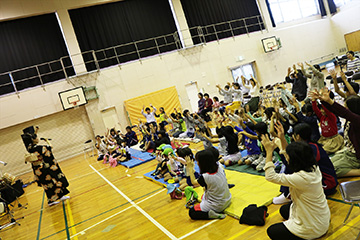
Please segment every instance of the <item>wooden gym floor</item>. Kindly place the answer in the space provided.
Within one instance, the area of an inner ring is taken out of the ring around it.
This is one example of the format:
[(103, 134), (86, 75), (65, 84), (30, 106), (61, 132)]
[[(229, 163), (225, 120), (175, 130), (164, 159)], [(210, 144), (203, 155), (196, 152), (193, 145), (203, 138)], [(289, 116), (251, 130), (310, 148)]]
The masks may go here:
[[(190, 220), (185, 204), (185, 200), (171, 200), (166, 193), (166, 189), (142, 177), (146, 173), (154, 169), (156, 165), (156, 161), (149, 162), (128, 170), (122, 166), (111, 168), (97, 161), (95, 157), (84, 159), (83, 154), (73, 158), (59, 163), (70, 184), (71, 199), (49, 208), (42, 188), (33, 184), (25, 188), (25, 193), (20, 199), (21, 204), (28, 203), (28, 208), (15, 211), (15, 218), (24, 217), (20, 222), (21, 226), (14, 226), (0, 231), (0, 236), (3, 240), (16, 239), (145, 239), (268, 239), (266, 232), (267, 227), (282, 220), (278, 212), (280, 205), (270, 205), (268, 209), (269, 216), (264, 227), (258, 227), (239, 224), (238, 220), (228, 216), (224, 220), (194, 221)], [(332, 215), (330, 230), (320, 239), (355, 239), (360, 230), (360, 211), (358, 207), (354, 208), (346, 224), (342, 224), (350, 206), (340, 200), (328, 200)], [(32, 181), (32, 172), (21, 177), (24, 182)], [(360, 178), (347, 178), (340, 181), (359, 180)], [(199, 144), (191, 144), (192, 148), (200, 149)], [(1, 218), (0, 225), (6, 223), (8, 219)], [(261, 191), (261, 186), (259, 186), (259, 194)]]

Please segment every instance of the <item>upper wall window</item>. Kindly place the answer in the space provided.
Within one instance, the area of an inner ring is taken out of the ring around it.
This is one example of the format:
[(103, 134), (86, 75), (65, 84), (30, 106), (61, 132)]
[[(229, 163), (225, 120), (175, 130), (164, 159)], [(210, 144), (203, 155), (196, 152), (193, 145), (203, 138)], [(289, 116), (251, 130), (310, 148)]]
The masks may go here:
[(308, 17), (319, 14), (318, 0), (268, 0), (275, 23), (280, 23), (287, 22), (299, 19)]

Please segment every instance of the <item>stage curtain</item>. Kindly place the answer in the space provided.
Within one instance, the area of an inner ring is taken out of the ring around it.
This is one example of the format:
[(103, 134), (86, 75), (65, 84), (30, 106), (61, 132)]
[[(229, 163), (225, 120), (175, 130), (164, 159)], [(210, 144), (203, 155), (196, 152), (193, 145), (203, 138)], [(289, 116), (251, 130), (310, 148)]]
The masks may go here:
[[(123, 1), (93, 6), (84, 8), (69, 10), (69, 14), (72, 22), (79, 45), (82, 52), (93, 50), (99, 50), (124, 44), (128, 44), (124, 46), (95, 53), (101, 68), (138, 59), (140, 59), (136, 51), (136, 46), (140, 52), (141, 58), (157, 54), (156, 45), (154, 41), (145, 41), (135, 46), (132, 42), (174, 33), (177, 31), (174, 19), (169, 4), (167, 0), (125, 0)], [(160, 52), (170, 51), (176, 49), (175, 43), (169, 46), (160, 48)], [(96, 66), (92, 63), (87, 63), (87, 70), (94, 70)], [(91, 54), (83, 55), (85, 62), (92, 60)], [(162, 39), (158, 41), (158, 45), (164, 44), (167, 41), (173, 41), (170, 39)], [(155, 48), (150, 50), (145, 50), (148, 48)], [(116, 54), (121, 56), (116, 58)]]
[(275, 29), (276, 25), (272, 12), (269, 1), (267, 0), (265, 0), (267, 7), (270, 17), (271, 23), (272, 23), (272, 27), (274, 27)]
[[(235, 0), (181, 0), (181, 2), (189, 28), (200, 26), (204, 26), (228, 21), (260, 15), (260, 12), (256, 0), (241, 0), (243, 1)], [(230, 37), (232, 36), (229, 25), (228, 23), (223, 25), (216, 25), (209, 28), (203, 28), (204, 34), (208, 33), (212, 35), (206, 37), (206, 41), (212, 41), (217, 40), (216, 35), (212, 33), (221, 31), (226, 31), (217, 35), (219, 39)], [(247, 19), (245, 22), (248, 27), (248, 32), (258, 31), (265, 28), (262, 23), (260, 27), (257, 23), (258, 21), (255, 17), (254, 19)], [(231, 28), (241, 28), (234, 31), (234, 35), (246, 34), (247, 33), (244, 22), (235, 22), (231, 24)], [(200, 43), (200, 39), (195, 36), (198, 34), (196, 29), (190, 31), (193, 37), (194, 44)], [(260, 22), (262, 22), (261, 16), (260, 18)]]
[[(337, 9), (336, 10), (336, 6), (333, 0), (327, 0), (329, 7), (330, 13), (332, 14), (336, 13)], [(318, 0), (320, 12), (321, 16), (326, 16), (326, 11), (323, 0)]]
[(124, 101), (124, 105), (128, 114), (128, 116), (132, 125), (140, 123), (138, 122), (139, 117), (145, 124), (146, 120), (145, 117), (141, 114), (141, 110), (143, 106), (148, 107), (152, 110), (149, 105), (152, 104), (157, 110), (156, 114), (160, 114), (159, 109), (162, 106), (167, 114), (174, 112), (174, 108), (178, 109), (181, 107), (177, 91), (175, 87), (172, 87), (164, 89), (144, 95)]
[[(14, 70), (60, 59), (61, 57), (69, 55), (55, 13), (7, 21), (0, 22), (0, 70), (0, 74)], [(20, 82), (15, 84), (18, 91), (19, 90), (40, 85), (40, 80), (37, 76), (37, 70), (34, 68), (12, 74), (14, 81), (26, 78), (33, 77), (31, 80)], [(9, 84), (0, 88), (1, 95), (15, 91), (11, 84), (9, 76), (0, 75), (0, 84)], [(42, 77), (44, 83), (50, 82), (65, 78), (63, 72), (52, 74)], [(43, 74), (51, 72), (50, 66), (43, 66), (38, 70)], [(52, 70), (61, 70), (61, 64), (59, 62), (51, 64)], [(72, 67), (68, 72), (68, 76), (74, 74)], [(71, 62), (67, 58), (66, 66), (71, 66)]]

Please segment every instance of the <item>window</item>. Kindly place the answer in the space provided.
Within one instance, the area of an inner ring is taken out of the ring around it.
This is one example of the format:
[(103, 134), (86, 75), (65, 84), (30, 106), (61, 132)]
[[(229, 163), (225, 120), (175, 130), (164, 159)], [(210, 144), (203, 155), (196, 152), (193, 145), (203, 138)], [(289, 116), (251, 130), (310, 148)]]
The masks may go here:
[(334, 2), (336, 6), (336, 7), (340, 7), (352, 1), (353, 0), (334, 0)]
[(274, 18), (275, 23), (287, 22), (299, 19), (308, 17), (319, 14), (318, 0), (269, 0), (270, 7)]

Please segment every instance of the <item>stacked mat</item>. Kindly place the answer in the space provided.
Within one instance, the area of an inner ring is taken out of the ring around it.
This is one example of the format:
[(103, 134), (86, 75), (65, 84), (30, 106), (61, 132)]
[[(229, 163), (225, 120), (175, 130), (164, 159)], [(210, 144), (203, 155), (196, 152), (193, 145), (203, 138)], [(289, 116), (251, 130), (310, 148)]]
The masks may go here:
[(155, 156), (153, 156), (149, 153), (148, 152), (144, 152), (131, 148), (129, 150), (131, 155), (131, 159), (127, 161), (119, 163), (122, 165), (128, 168), (132, 168), (139, 165), (152, 160), (155, 159)]

